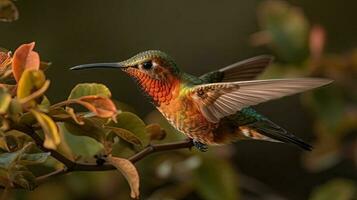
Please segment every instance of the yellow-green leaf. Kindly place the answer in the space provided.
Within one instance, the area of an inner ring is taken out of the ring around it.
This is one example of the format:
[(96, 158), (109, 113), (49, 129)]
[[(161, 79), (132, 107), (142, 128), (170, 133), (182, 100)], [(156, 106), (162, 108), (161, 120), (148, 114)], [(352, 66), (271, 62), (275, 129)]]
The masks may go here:
[(44, 146), (47, 148), (52, 149), (56, 149), (57, 147), (60, 143), (60, 137), (57, 125), (56, 124), (50, 117), (45, 114), (32, 109), (31, 112), (34, 115), (38, 122), (41, 126), (44, 132), (45, 136)]
[(139, 183), (140, 185), (139, 175), (137, 170), (135, 166), (128, 160), (123, 158), (113, 157), (110, 155), (107, 160), (121, 172), (128, 182), (130, 186), (131, 190), (131, 195), (130, 193), (131, 198), (138, 199), (139, 197)]
[(132, 144), (142, 146), (142, 144), (140, 140), (135, 134), (128, 130), (121, 128), (107, 126), (104, 128), (111, 130), (112, 132), (113, 133), (121, 138), (126, 141)]
[(111, 97), (111, 93), (110, 91), (105, 85), (96, 83), (83, 83), (75, 86), (72, 90), (68, 98), (69, 99), (77, 99), (84, 96), (89, 96), (93, 95), (100, 96), (104, 97), (109, 98)]
[(146, 131), (145, 127), (145, 123), (136, 115), (132, 113), (128, 112), (122, 112), (117, 115), (117, 123), (111, 122), (108, 126), (116, 127), (128, 130), (135, 134), (140, 140), (143, 146), (146, 146), (149, 142), (149, 136)]
[(10, 105), (11, 99), (12, 99), (10, 94), (2, 90), (0, 92), (0, 114), (5, 114), (7, 112), (8, 108)]
[[(25, 70), (19, 81), (17, 91), (17, 96), (19, 100), (20, 101), (31, 95), (33, 92), (39, 89), (44, 85), (46, 81), (44, 73), (41, 71), (29, 70)], [(33, 101), (30, 103), (33, 105), (37, 102)]]

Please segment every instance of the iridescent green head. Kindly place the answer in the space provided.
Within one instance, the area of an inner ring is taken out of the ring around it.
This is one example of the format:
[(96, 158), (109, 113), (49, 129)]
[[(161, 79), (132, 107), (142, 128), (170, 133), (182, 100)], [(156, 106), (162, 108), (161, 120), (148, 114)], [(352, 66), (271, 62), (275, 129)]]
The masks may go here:
[(110, 63), (99, 63), (80, 65), (71, 68), (71, 70), (76, 70), (94, 68), (120, 68), (125, 71), (132, 70), (138, 70), (151, 76), (154, 78), (158, 76), (154, 74), (162, 71), (163, 70), (170, 72), (173, 75), (178, 75), (180, 72), (178, 68), (171, 57), (165, 53), (161, 51), (157, 50), (147, 50), (149, 51), (142, 52), (126, 60), (120, 62)]

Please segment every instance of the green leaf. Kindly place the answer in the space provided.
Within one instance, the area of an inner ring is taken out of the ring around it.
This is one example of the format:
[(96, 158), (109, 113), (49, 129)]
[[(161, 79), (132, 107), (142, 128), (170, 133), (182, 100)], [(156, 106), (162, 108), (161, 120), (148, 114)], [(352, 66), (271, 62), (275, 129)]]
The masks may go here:
[(237, 175), (235, 173), (233, 168), (227, 161), (220, 159), (209, 157), (205, 157), (202, 161), (201, 166), (194, 171), (194, 177), (195, 185), (200, 196), (207, 200), (215, 200), (219, 199), (230, 200), (235, 200), (239, 199), (238, 191), (239, 191), (237, 179)]
[(20, 157), (21, 156), (26, 152), (28, 151), (30, 147), (33, 143), (28, 143), (28, 144), (24, 146), (21, 150), (15, 151), (16, 152), (6, 153), (0, 154), (0, 168), (7, 169), (11, 168)]
[(44, 153), (40, 153), (26, 154), (26, 153), (22, 155), (18, 163), (24, 165), (31, 165), (44, 163), (50, 155), (49, 151)]
[(350, 180), (342, 179), (334, 179), (321, 186), (317, 187), (313, 192), (310, 198), (308, 199), (313, 200), (351, 200), (355, 198), (357, 194), (357, 187), (356, 183)]
[(13, 121), (18, 121), (20, 116), (22, 113), (22, 105), (19, 103), (17, 99), (12, 99), (10, 103), (9, 110), (8, 108), (8, 113), (11, 119), (15, 120)]
[(108, 125), (110, 126), (125, 129), (135, 134), (140, 140), (143, 146), (144, 146), (148, 145), (149, 141), (149, 136), (146, 131), (145, 127), (145, 123), (136, 115), (132, 113), (128, 112), (122, 112), (117, 115), (117, 123), (112, 122)]
[(106, 126), (105, 128), (110, 130), (110, 131), (124, 140), (134, 145), (138, 145), (138, 146), (142, 147), (142, 144), (140, 140), (135, 134), (128, 130), (121, 128)]
[(97, 154), (101, 151), (103, 150), (103, 145), (92, 138), (91, 137), (83, 136), (78, 136), (74, 135), (70, 132), (69, 131), (64, 124), (65, 123), (61, 123), (59, 127), (60, 127), (62, 134), (63, 132), (65, 142), (69, 147), (71, 151), (76, 155), (74, 156), (78, 156), (82, 158), (93, 158), (93, 156)]
[(44, 112), (48, 112), (51, 105), (51, 104), (49, 100), (46, 96), (43, 96), (41, 103), (38, 105), (38, 109)]
[(6, 169), (10, 168), (11, 165), (15, 162), (19, 155), (19, 154), (18, 150), (17, 152), (8, 153), (4, 153), (0, 154), (0, 168)]
[(10, 173), (10, 180), (17, 185), (21, 186), (23, 188), (28, 190), (32, 190), (36, 188), (36, 177), (28, 170), (22, 170), (18, 171), (15, 171)]
[(0, 138), (0, 148), (5, 150), (9, 152), (11, 152), (16, 150), (18, 146), (18, 142), (19, 142), (15, 136), (11, 135), (6, 135)]
[(66, 122), (65, 121), (64, 126), (68, 132), (74, 135), (81, 136), (87, 136), (93, 138), (98, 141), (100, 142), (104, 141), (104, 139), (106, 135), (109, 131), (104, 129), (102, 126), (101, 122), (92, 118), (84, 118), (82, 119), (84, 123), (83, 125), (75, 123), (76, 122)]
[(105, 85), (96, 83), (83, 83), (75, 86), (72, 90), (68, 98), (69, 99), (76, 99), (84, 96), (88, 96), (95, 95), (109, 98), (111, 97), (111, 93), (110, 91)]

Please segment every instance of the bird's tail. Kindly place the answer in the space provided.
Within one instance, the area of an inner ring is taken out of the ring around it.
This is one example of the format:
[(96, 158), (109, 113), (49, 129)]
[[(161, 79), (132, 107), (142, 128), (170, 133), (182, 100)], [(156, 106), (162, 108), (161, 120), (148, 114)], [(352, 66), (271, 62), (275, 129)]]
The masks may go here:
[(308, 144), (301, 139), (292, 134), (289, 133), (284, 129), (267, 119), (262, 119), (260, 120), (255, 122), (244, 126), (239, 126), (240, 134), (252, 139), (263, 140), (275, 142), (281, 142), (294, 144), (305, 150), (311, 151), (312, 150), (312, 146)]

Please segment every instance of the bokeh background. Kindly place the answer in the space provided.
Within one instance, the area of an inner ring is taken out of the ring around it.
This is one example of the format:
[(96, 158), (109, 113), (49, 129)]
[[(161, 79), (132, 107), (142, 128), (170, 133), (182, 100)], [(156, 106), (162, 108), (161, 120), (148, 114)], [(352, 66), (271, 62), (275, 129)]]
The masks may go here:
[[(331, 86), (301, 95), (292, 96), (259, 105), (255, 108), (278, 124), (313, 144), (316, 148), (311, 152), (304, 152), (292, 146), (265, 142), (245, 141), (222, 147), (211, 148), (207, 153), (185, 150), (162, 153), (148, 157), (138, 163), (141, 180), (141, 199), (288, 199), (297, 200), (306, 199), (321, 200), (325, 199), (338, 200), (357, 199), (357, 139), (357, 28), (356, 0), (344, 0), (312, 1), (306, 0), (282, 1), (268, 0), (176, 1), (154, 0), (150, 1), (112, 0), (103, 1), (87, 0), (69, 1), (22, 0), (15, 2), (21, 15), (18, 21), (0, 24), (1, 47), (14, 50), (19, 44), (35, 41), (42, 60), (51, 61), (53, 65), (45, 72), (52, 83), (48, 95), (52, 102), (64, 100), (74, 85), (81, 82), (97, 82), (106, 84), (111, 90), (115, 99), (127, 104), (138, 115), (148, 122), (160, 122), (169, 134), (168, 140), (178, 140), (182, 138), (170, 128), (149, 102), (145, 100), (131, 80), (118, 70), (99, 70), (75, 72), (69, 71), (69, 67), (77, 64), (106, 61), (119, 61), (127, 58), (138, 52), (150, 49), (158, 49), (169, 53), (184, 71), (196, 75), (220, 68), (237, 61), (261, 54), (271, 54), (276, 57), (275, 62), (261, 78), (301, 77), (306, 76), (328, 77), (336, 80)], [(121, 175), (115, 172), (99, 172), (95, 173), (74, 173), (51, 180), (31, 192), (19, 191), (10, 192), (8, 198), (33, 200), (47, 198), (55, 200), (74, 199), (129, 199), (129, 188)], [(81, 147), (77, 149), (87, 156), (92, 152), (89, 147)]]

